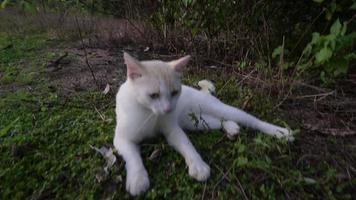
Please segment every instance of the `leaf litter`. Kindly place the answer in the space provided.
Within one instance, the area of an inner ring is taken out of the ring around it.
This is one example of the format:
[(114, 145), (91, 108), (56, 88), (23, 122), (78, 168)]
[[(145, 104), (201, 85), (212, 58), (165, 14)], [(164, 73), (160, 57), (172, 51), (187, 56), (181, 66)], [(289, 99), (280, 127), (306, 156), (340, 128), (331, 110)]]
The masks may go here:
[(90, 145), (89, 145), (91, 149), (92, 149), (101, 154), (105, 160), (106, 162), (103, 168), (103, 170), (99, 170), (99, 172), (95, 175), (98, 182), (100, 182), (104, 181), (109, 174), (111, 169), (117, 160), (116, 155), (115, 157), (114, 151), (111, 147), (109, 148), (102, 146), (99, 150), (97, 147)]

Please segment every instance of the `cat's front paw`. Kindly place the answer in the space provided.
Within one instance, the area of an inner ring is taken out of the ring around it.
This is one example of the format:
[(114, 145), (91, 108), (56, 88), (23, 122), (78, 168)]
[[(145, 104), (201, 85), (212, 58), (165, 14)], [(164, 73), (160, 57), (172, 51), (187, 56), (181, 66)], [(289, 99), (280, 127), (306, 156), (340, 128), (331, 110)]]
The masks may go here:
[(148, 189), (150, 184), (147, 172), (144, 168), (143, 170), (140, 170), (134, 173), (128, 173), (127, 179), (126, 182), (126, 189), (132, 196), (136, 196), (144, 192)]
[(232, 121), (223, 121), (222, 124), (223, 131), (226, 133), (228, 138), (230, 139), (234, 139), (236, 135), (240, 132), (240, 127), (237, 125), (238, 124)]
[(209, 178), (210, 174), (210, 168), (205, 162), (201, 160), (202, 161), (196, 161), (189, 165), (189, 175), (195, 179), (199, 181), (205, 181)]
[(293, 132), (291, 130), (284, 128), (279, 128), (276, 130), (276, 134), (275, 135), (277, 138), (284, 139), (291, 142), (294, 141)]

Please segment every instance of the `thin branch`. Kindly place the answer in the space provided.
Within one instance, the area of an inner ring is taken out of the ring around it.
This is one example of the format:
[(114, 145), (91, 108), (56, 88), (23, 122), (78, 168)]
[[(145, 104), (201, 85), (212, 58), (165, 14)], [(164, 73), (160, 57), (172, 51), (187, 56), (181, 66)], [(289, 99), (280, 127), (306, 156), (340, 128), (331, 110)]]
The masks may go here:
[(308, 84), (300, 81), (296, 81), (294, 84), (305, 87), (321, 92), (326, 92), (329, 90), (324, 88), (323, 88)]
[(205, 196), (207, 183), (205, 181), (204, 188), (202, 196), (202, 200), (204, 200), (204, 198)]
[(311, 23), (305, 30), (299, 39), (296, 43), (296, 44), (292, 50), (291, 53), (291, 56), (299, 45), (302, 40), (307, 33), (312, 27), (319, 18), (326, 10), (325, 7), (314, 19)]
[(81, 30), (79, 24), (77, 16), (75, 18), (78, 31), (81, 41), (83, 50), (85, 55), (85, 62), (87, 66), (91, 73), (93, 79), (98, 89), (100, 89), (100, 87), (95, 76), (94, 72), (90, 63), (89, 63), (87, 51), (85, 46), (84, 41)]
[(323, 97), (328, 96), (334, 94), (335, 91), (331, 91), (331, 92), (322, 93), (310, 95), (306, 95), (294, 97), (291, 98), (295, 99), (299, 99), (308, 98)]
[(246, 194), (244, 189), (238, 178), (238, 177), (235, 176), (236, 179), (240, 189), (242, 193), (245, 200), (248, 200), (249, 199)]

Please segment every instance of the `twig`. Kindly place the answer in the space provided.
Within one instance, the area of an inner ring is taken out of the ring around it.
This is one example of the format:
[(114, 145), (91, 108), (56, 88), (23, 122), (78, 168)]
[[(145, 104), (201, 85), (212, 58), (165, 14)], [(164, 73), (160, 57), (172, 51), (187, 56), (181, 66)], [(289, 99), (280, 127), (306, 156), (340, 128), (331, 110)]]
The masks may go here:
[(77, 16), (75, 17), (77, 28), (78, 28), (78, 32), (81, 40), (82, 46), (85, 56), (85, 62), (87, 66), (91, 73), (93, 79), (98, 89), (100, 89), (100, 87), (98, 83), (93, 70), (92, 67), (89, 62), (86, 48), (84, 43), (84, 39), (83, 39), (81, 30), (79, 24)]
[(234, 78), (232, 75), (227, 82), (226, 80), (226, 82), (219, 90), (216, 94), (217, 96), (220, 95), (221, 91), (223, 91), (223, 90)]
[(297, 160), (296, 165), (299, 166), (302, 161), (308, 158), (311, 159), (309, 158), (318, 159), (319, 158), (318, 155), (312, 154), (305, 154), (303, 155)]
[(331, 91), (331, 92), (322, 93), (310, 95), (305, 95), (301, 96), (293, 97), (293, 99), (299, 99), (308, 98), (323, 97), (328, 96), (334, 94), (335, 91)]
[(99, 115), (102, 120), (105, 121), (106, 121), (105, 116), (104, 118), (103, 113), (102, 115), (98, 109), (97, 109), (95, 105), (93, 105), (93, 106), (95, 110)]
[(231, 170), (233, 167), (232, 165), (224, 174), (223, 170), (221, 170), (217, 165), (216, 167), (220, 172), (221, 174), (222, 172), (222, 176), (218, 181), (213, 187), (212, 194), (212, 199), (214, 199), (213, 196), (215, 191), (217, 187), (224, 179), (228, 179), (228, 174)]
[(245, 109), (248, 104), (253, 97), (252, 95), (250, 96), (249, 94), (248, 97), (244, 102), (241, 107), (241, 109)]
[(202, 198), (202, 200), (204, 200), (204, 198), (205, 196), (207, 183), (205, 181), (204, 188)]
[(235, 176), (236, 179), (240, 189), (242, 193), (245, 200), (248, 200), (248, 198), (245, 192), (243, 187), (240, 182), (237, 176)]
[[(239, 73), (234, 70), (233, 72), (237, 74), (239, 76), (243, 77), (242, 81), (243, 80), (244, 80), (248, 79), (253, 81), (257, 83), (260, 83), (264, 85), (268, 85), (268, 84), (265, 80), (259, 79), (261, 78), (251, 76), (253, 73), (250, 72), (249, 74), (245, 75), (241, 73)], [(239, 81), (238, 83), (239, 85), (241, 81)]]
[[(280, 108), (278, 107), (281, 106), (288, 98), (291, 94), (294, 87), (293, 88), (293, 84), (291, 84), (287, 93), (281, 101), (275, 106), (274, 106), (273, 110), (274, 109)], [(297, 70), (295, 70), (292, 75), (293, 78), (294, 76), (294, 75), (296, 71)]]
[(319, 14), (320, 15), (316, 16), (309, 26), (310, 27), (307, 27), (301, 36), (296, 43), (296, 44), (293, 48), (291, 52), (291, 54), (292, 56), (294, 52), (299, 45), (302, 40), (307, 33), (311, 28), (319, 17), (326, 11), (325, 7)]
[(327, 92), (328, 90), (324, 88), (319, 87), (305, 83), (304, 83), (300, 81), (296, 81), (295, 84), (306, 87), (312, 89), (316, 90), (320, 92)]
[(246, 75), (242, 75), (245, 76), (236, 84), (238, 85), (244, 81), (248, 78), (250, 78), (253, 73), (256, 72), (257, 69), (256, 68), (254, 69)]
[(211, 147), (212, 150), (213, 148), (214, 147), (219, 144), (224, 140), (225, 140), (225, 135), (224, 135), (220, 137), (221, 138), (217, 140)]
[[(148, 41), (148, 40), (146, 36), (147, 35), (143, 33), (130, 19), (125, 16), (122, 16), (121, 18), (127, 21), (140, 35)], [(79, 2), (88, 7), (90, 6), (85, 2), (86, 1), (81, 0), (79, 0)], [(103, 12), (101, 10), (97, 10), (95, 11), (101, 14), (104, 14), (105, 15), (109, 13)], [(92, 14), (94, 11), (93, 12), (94, 7), (94, 1), (92, 1), (91, 10)]]
[(279, 60), (279, 65), (281, 68), (284, 64), (284, 55), (285, 41), (285, 36), (283, 36), (282, 45), (282, 47)]
[(224, 66), (231, 67), (235, 67), (235, 66), (230, 64), (224, 63), (214, 59), (208, 58), (204, 58), (206, 59), (202, 58), (207, 61), (211, 61), (219, 64)]
[(125, 17), (122, 18), (125, 19), (132, 27), (138, 31), (140, 35), (148, 41), (147, 37), (146, 36), (133, 22), (129, 19)]

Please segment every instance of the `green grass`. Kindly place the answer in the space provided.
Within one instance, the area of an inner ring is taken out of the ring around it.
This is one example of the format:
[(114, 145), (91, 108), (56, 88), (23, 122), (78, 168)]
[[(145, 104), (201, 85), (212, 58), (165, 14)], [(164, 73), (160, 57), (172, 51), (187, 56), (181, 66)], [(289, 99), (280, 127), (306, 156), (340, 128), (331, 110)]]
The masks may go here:
[(7, 33), (0, 32), (0, 72), (2, 75), (0, 79), (3, 84), (13, 83), (20, 84), (30, 84), (32, 81), (40, 76), (39, 74), (43, 68), (42, 66), (45, 62), (45, 57), (49, 55), (43, 52), (43, 48), (50, 43), (46, 39), (43, 34), (24, 35), (10, 35)]
[[(28, 77), (29, 81), (34, 86), (34, 90), (19, 89), (15, 92), (0, 94), (0, 199), (100, 199), (106, 197), (116, 199), (126, 199), (130, 197), (125, 190), (125, 174), (124, 163), (120, 157), (108, 177), (102, 182), (98, 182), (95, 177), (101, 171), (105, 161), (89, 145), (100, 147), (104, 145), (111, 145), (114, 132), (115, 120), (113, 99), (98, 92), (87, 92), (79, 93), (69, 99), (65, 99), (47, 87), (43, 77)], [(341, 173), (327, 161), (315, 162), (300, 162), (303, 134), (299, 135), (293, 144), (278, 140), (250, 130), (243, 129), (239, 137), (235, 141), (230, 140), (219, 131), (189, 134), (190, 138), (204, 159), (211, 167), (211, 178), (205, 183), (199, 183), (190, 178), (183, 158), (165, 143), (163, 137), (149, 141), (142, 145), (142, 155), (150, 177), (151, 185), (149, 191), (139, 199), (211, 199), (243, 199), (245, 194), (250, 199), (352, 199), (351, 191), (356, 181), (341, 181), (337, 176)], [(23, 80), (17, 78), (19, 74), (33, 72), (41, 75), (38, 68), (46, 63), (40, 52), (49, 45), (44, 35), (34, 35), (22, 39), (18, 36), (11, 37), (16, 49), (2, 50), (0, 71), (3, 75), (0, 82), (12, 83)], [(273, 111), (274, 102), (263, 95), (252, 91), (248, 88), (236, 88), (231, 84), (225, 85), (225, 81), (216, 74), (215, 80), (218, 88), (224, 88), (218, 94), (224, 101), (234, 105), (241, 105), (251, 96), (247, 109), (271, 122), (283, 124), (282, 115)], [(190, 83), (200, 80), (203, 75), (195, 74), (186, 77), (185, 82)], [(157, 149), (161, 151), (160, 156), (152, 161), (147, 158)], [(1, 34), (0, 46), (7, 46), (9, 39), (6, 35)], [(93, 107), (98, 109), (108, 120), (103, 120)], [(332, 137), (328, 142), (333, 143)]]

